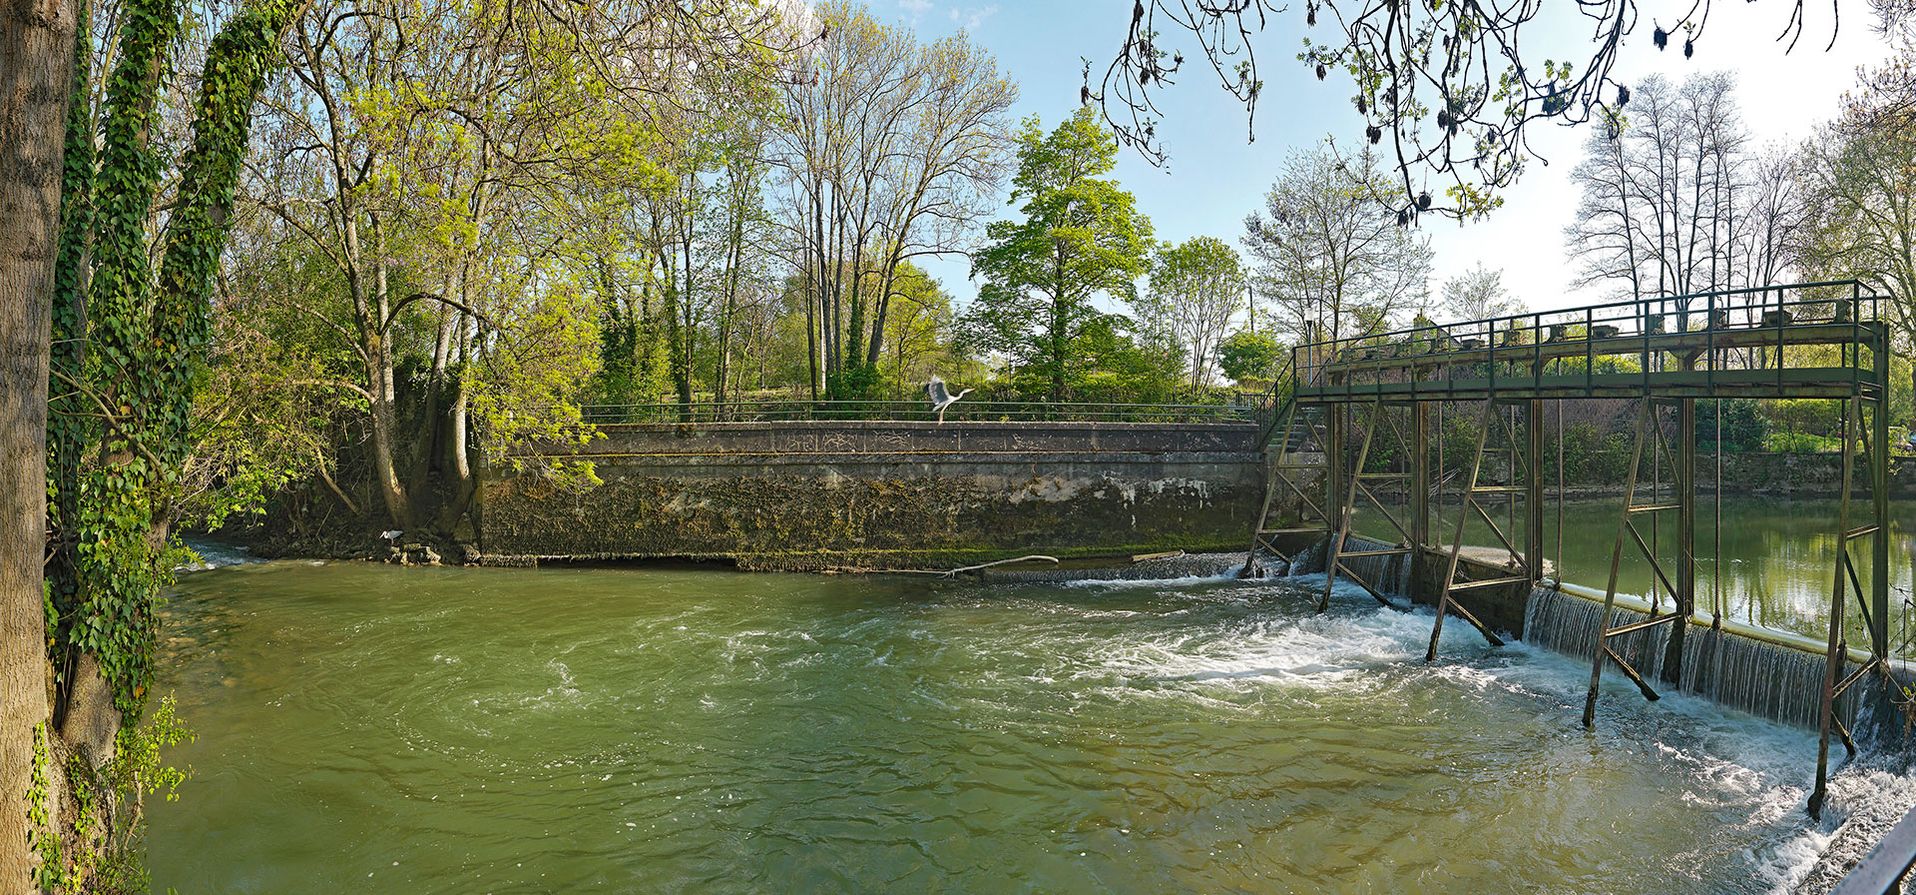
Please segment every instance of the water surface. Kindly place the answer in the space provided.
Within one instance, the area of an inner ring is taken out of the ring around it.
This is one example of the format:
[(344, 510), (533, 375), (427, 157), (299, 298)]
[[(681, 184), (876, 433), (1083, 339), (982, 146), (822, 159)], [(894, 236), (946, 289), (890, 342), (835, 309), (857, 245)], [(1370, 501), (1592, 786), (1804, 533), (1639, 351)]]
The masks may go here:
[[(1839, 504), (1834, 500), (1777, 500), (1729, 494), (1723, 499), (1720, 547), (1714, 497), (1706, 494), (1699, 499), (1696, 536), (1698, 610), (1708, 616), (1715, 609), (1725, 618), (1801, 634), (1826, 642), (1829, 608), (1834, 582)], [(1547, 503), (1545, 515), (1545, 554), (1555, 563), (1560, 545), (1564, 580), (1603, 590), (1618, 532), (1620, 498), (1568, 500), (1563, 509), (1562, 540), (1558, 540), (1557, 504)], [(1890, 533), (1891, 635), (1898, 652), (1909, 656), (1916, 633), (1916, 606), (1911, 605), (1911, 557), (1916, 554), (1916, 502), (1892, 500)], [(1626, 539), (1619, 566), (1619, 592), (1648, 597), (1658, 581), (1634, 543)], [(1661, 520), (1642, 515), (1636, 520), (1646, 540), (1656, 539), (1666, 574), (1674, 576), (1674, 514), (1659, 514)], [(1851, 643), (1861, 649), (1869, 641), (1852, 593), (1845, 615)], [(1867, 588), (1872, 573), (1868, 538), (1852, 543), (1851, 550), (1861, 580)], [(1477, 522), (1469, 527), (1466, 542), (1479, 545), (1498, 544), (1488, 528)], [(1431, 526), (1445, 540), (1452, 536), (1456, 510), (1454, 502), (1444, 507), (1445, 524)], [(1491, 513), (1506, 534), (1519, 539), (1521, 528), (1500, 511)], [(1376, 536), (1396, 538), (1386, 522), (1370, 521), (1359, 528)], [(1866, 522), (1867, 504), (1853, 505), (1851, 527)], [(1668, 588), (1661, 589), (1662, 605), (1671, 606)]]
[(1874, 798), (1881, 781), (1841, 786), (1831, 820), (1812, 828), (1800, 810), (1814, 757), (1812, 737), (1676, 695), (1650, 707), (1613, 681), (1594, 735), (1576, 725), (1587, 666), (1518, 645), (1492, 651), (1457, 625), (1437, 666), (1419, 662), (1432, 617), (1391, 612), (1342, 589), (1330, 614), (1312, 615), (1297, 582), (1198, 581), (1078, 586), (1018, 586), (655, 570), (404, 569), (358, 564), (278, 562), (189, 574), (172, 609), (162, 668), (199, 740), (174, 756), (195, 770), (178, 803), (152, 807), (152, 863), (156, 891), (298, 893), (966, 891), (1121, 892), (1764, 892), (1786, 887), (1806, 869), (1851, 800)]

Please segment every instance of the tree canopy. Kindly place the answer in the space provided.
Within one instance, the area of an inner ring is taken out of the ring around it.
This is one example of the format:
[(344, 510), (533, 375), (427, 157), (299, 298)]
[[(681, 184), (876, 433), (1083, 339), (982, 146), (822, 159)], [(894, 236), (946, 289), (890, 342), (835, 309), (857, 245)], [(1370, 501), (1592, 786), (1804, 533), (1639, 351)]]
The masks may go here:
[(1017, 166), (1010, 202), (1019, 206), (1022, 219), (992, 222), (986, 229), (988, 244), (974, 257), (973, 278), (983, 281), (967, 321), (971, 345), (1004, 354), (1021, 373), (1044, 381), (1053, 400), (1063, 400), (1070, 385), (1096, 366), (1097, 344), (1122, 328), (1115, 312), (1099, 308), (1097, 297), (1128, 301), (1136, 296), (1136, 280), (1147, 271), (1152, 228), (1149, 219), (1136, 209), (1135, 197), (1106, 176), (1116, 165), (1117, 143), (1088, 109), (1081, 109), (1047, 134), (1036, 117), (1026, 119), (1017, 139)]

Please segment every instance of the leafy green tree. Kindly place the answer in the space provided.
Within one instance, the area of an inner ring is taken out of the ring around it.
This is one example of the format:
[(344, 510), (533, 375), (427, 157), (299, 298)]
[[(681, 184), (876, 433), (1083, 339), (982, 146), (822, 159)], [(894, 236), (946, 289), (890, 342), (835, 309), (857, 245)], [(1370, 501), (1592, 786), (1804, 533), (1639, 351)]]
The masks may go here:
[(885, 376), (904, 390), (915, 391), (935, 373), (950, 379), (956, 359), (952, 338), (953, 307), (950, 294), (921, 268), (907, 262), (900, 266), (894, 280), (885, 337), (886, 346)]
[(1153, 258), (1149, 292), (1132, 305), (1140, 327), (1147, 337), (1175, 343), (1187, 360), (1188, 383), (1196, 389), (1213, 383), (1216, 350), (1239, 311), (1246, 307), (1246, 277), (1238, 252), (1227, 243), (1214, 237), (1198, 236), (1178, 245), (1162, 244)]
[[(1883, 66), (1863, 72), (1860, 88), (1846, 96), (1839, 114), (1803, 146), (1801, 169), (1806, 186), (1807, 232), (1802, 259), (1812, 279), (1860, 278), (1885, 298), (1880, 312), (1906, 357), (1916, 346), (1916, 34), (1905, 32), (1899, 36), (1896, 56)], [(1911, 368), (1912, 384), (1916, 384), (1916, 368)]]
[(1115, 167), (1117, 144), (1089, 108), (1082, 108), (1047, 135), (1036, 116), (1026, 120), (1018, 138), (1018, 167), (1010, 202), (1021, 202), (1022, 220), (992, 222), (986, 230), (990, 243), (974, 259), (973, 275), (985, 282), (967, 316), (967, 330), (975, 346), (1006, 355), (1020, 374), (1042, 378), (1053, 401), (1065, 399), (1070, 387), (1087, 373), (1097, 353), (1075, 349), (1093, 325), (1115, 330), (1094, 301), (1101, 295), (1128, 301), (1136, 297), (1136, 280), (1147, 270), (1152, 228), (1148, 218), (1136, 210), (1134, 197), (1105, 175)]
[(1722, 421), (1721, 445), (1726, 452), (1744, 452), (1761, 450), (1770, 428), (1768, 419), (1761, 413), (1758, 402), (1752, 399), (1731, 399), (1723, 401), (1697, 401), (1696, 437), (1699, 448), (1714, 451), (1718, 440), (1718, 408), (1721, 407)]
[(1219, 345), (1217, 353), (1220, 370), (1227, 377), (1241, 383), (1249, 381), (1271, 379), (1275, 374), (1277, 366), (1284, 356), (1285, 349), (1269, 333), (1241, 330), (1224, 339)]

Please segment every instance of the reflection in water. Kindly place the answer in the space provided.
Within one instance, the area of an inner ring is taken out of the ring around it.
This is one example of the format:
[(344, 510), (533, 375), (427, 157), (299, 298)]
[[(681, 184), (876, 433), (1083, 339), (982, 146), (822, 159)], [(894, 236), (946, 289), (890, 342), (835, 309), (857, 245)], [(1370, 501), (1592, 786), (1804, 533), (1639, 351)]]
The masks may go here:
[(1342, 587), (1331, 614), (1312, 615), (1297, 582), (1035, 586), (656, 571), (398, 569), (358, 564), (267, 563), (189, 575), (173, 608), (163, 667), (199, 740), (174, 756), (196, 770), (180, 801), (151, 808), (155, 889), (187, 892), (874, 891), (1769, 892), (1801, 875), (1844, 813), (1886, 798), (1856, 775), (1841, 778), (1827, 825), (1811, 829), (1800, 811), (1813, 753), (1811, 736), (1675, 695), (1652, 707), (1617, 689), (1594, 736), (1576, 726), (1585, 666), (1554, 654), (1451, 637), (1441, 664), (1420, 663), (1430, 615), (1393, 613)]
[[(1836, 564), (1837, 501), (1779, 501), (1726, 496), (1723, 504), (1722, 563), (1715, 562), (1716, 525), (1712, 500), (1707, 494), (1699, 503), (1696, 539), (1698, 609), (1707, 614), (1720, 577), (1724, 617), (1825, 640)], [(1579, 501), (1566, 507), (1563, 543), (1565, 580), (1602, 589), (1606, 583), (1616, 531), (1617, 501)], [(1910, 556), (1916, 545), (1916, 514), (1893, 501), (1890, 538), (1891, 630), (1895, 643), (1907, 643), (1912, 619), (1907, 608), (1911, 575)], [(1626, 543), (1619, 578), (1619, 591), (1648, 596), (1654, 575), (1638, 551)], [(1851, 642), (1860, 646), (1869, 642), (1853, 597), (1846, 613)], [(1852, 555), (1865, 588), (1872, 578), (1866, 541), (1852, 545)], [(1660, 524), (1656, 528), (1665, 558), (1675, 554), (1672, 524)], [(1555, 550), (1555, 512), (1546, 517), (1546, 543)], [(1648, 538), (1651, 526), (1638, 522)], [(1850, 524), (1859, 526), (1865, 519), (1859, 515)], [(1853, 513), (1866, 513), (1865, 507), (1853, 507)]]
[[(1697, 610), (1708, 616), (1716, 606), (1725, 618), (1827, 640), (1829, 605), (1834, 584), (1839, 504), (1834, 500), (1782, 501), (1726, 494), (1722, 507), (1721, 563), (1717, 562), (1715, 499), (1708, 493), (1699, 498), (1696, 536)], [(1563, 509), (1561, 564), (1565, 581), (1602, 590), (1607, 583), (1622, 498), (1567, 501)], [(1916, 605), (1911, 605), (1911, 556), (1916, 550), (1916, 504), (1892, 501), (1889, 543), (1891, 638), (1905, 655), (1916, 632)], [(1626, 539), (1619, 566), (1619, 592), (1649, 598), (1656, 578), (1636, 546)], [(1635, 521), (1646, 539), (1655, 539), (1665, 572), (1674, 578), (1674, 513), (1639, 515)], [(1546, 504), (1544, 541), (1545, 557), (1556, 563), (1559, 543), (1557, 505)], [(1853, 595), (1845, 614), (1851, 643), (1860, 647), (1869, 641)], [(1862, 582), (1867, 588), (1873, 574), (1867, 538), (1850, 546)], [(1500, 543), (1485, 524), (1473, 517), (1465, 538), (1467, 544), (1488, 546)], [(1453, 535), (1456, 509), (1453, 501), (1431, 530), (1447, 542)], [(1396, 534), (1379, 518), (1359, 519), (1359, 531), (1395, 540)], [(1491, 513), (1502, 530), (1513, 539), (1521, 539), (1521, 523), (1500, 510)], [(1852, 527), (1864, 524), (1867, 504), (1853, 507)], [(1661, 588), (1662, 605), (1671, 606), (1668, 588)]]

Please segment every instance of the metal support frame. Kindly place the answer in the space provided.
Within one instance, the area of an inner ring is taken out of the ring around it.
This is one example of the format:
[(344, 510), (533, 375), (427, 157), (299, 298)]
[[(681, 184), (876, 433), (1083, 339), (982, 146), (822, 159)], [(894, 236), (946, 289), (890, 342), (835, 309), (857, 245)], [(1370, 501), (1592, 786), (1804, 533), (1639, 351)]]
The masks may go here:
[[(1330, 503), (1320, 501), (1331, 492), (1314, 499), (1301, 473), (1324, 469), (1317, 464), (1299, 463), (1297, 455), (1309, 453), (1313, 447), (1329, 456), (1327, 444), (1330, 434), (1314, 417), (1324, 409), (1307, 407), (1291, 397), (1278, 408), (1271, 443), (1264, 448), (1267, 457), (1265, 491), (1241, 578), (1252, 575), (1258, 555), (1268, 552), (1289, 565), (1296, 557), (1282, 551), (1277, 539), (1286, 535), (1330, 531)], [(1272, 527), (1271, 513), (1280, 500), (1289, 501), (1294, 499), (1302, 509), (1301, 518), (1286, 526)]]
[[(1608, 645), (1611, 638), (1661, 624), (1676, 624), (1672, 636), (1673, 642), (1693, 611), (1693, 550), (1679, 555), (1678, 566), (1690, 566), (1689, 572), (1679, 570), (1678, 577), (1692, 582), (1687, 603), (1682, 586), (1673, 583), (1657, 552), (1655, 538), (1646, 541), (1633, 518), (1641, 514), (1658, 514), (1683, 508), (1678, 504), (1663, 503), (1659, 485), (1653, 484), (1649, 502), (1641, 504), (1636, 500), (1646, 452), (1655, 466), (1660, 459), (1671, 458), (1673, 467), (1680, 466), (1670, 454), (1670, 446), (1664, 434), (1655, 399), (1645, 398), (1639, 401), (1631, 463), (1618, 516), (1617, 534), (1613, 546), (1603, 607), (1593, 652), (1591, 679), (1581, 720), (1586, 729), (1593, 726), (1603, 667), (1607, 661), (1616, 665), (1650, 702), (1661, 698), (1635, 667)], [(1677, 608), (1667, 616), (1659, 613), (1657, 604), (1653, 602), (1649, 620), (1612, 627), (1621, 562), (1627, 537), (1651, 566), (1654, 582), (1661, 581), (1676, 597)], [(1690, 456), (1692, 473), (1694, 468), (1694, 403), (1680, 398), (1689, 408), (1690, 436), (1686, 451)], [(1666, 652), (1664, 679), (1677, 682), (1680, 668), (1669, 668), (1671, 656)], [(1679, 514), (1694, 525), (1693, 494), (1684, 499), (1691, 507), (1691, 512)], [(1680, 666), (1680, 642), (1675, 657)]]
[[(1357, 584), (1382, 605), (1400, 610), (1378, 587), (1344, 562), (1346, 557), (1395, 555), (1415, 560), (1418, 541), (1409, 528), (1389, 508), (1378, 492), (1394, 490), (1389, 483), (1399, 483), (1411, 492), (1403, 495), (1406, 503), (1415, 503), (1414, 471), (1369, 472), (1367, 468), (1373, 445), (1380, 430), (1386, 430), (1395, 437), (1402, 459), (1399, 464), (1410, 464), (1411, 441), (1390, 415), (1391, 409), (1405, 405), (1389, 405), (1375, 401), (1363, 406), (1368, 416), (1362, 428), (1363, 437), (1355, 464), (1344, 477), (1348, 484), (1337, 496), (1336, 520), (1328, 544), (1325, 567), (1326, 578), (1318, 607), (1319, 612), (1327, 610), (1336, 579), (1340, 574)], [(1352, 553), (1344, 550), (1360, 497), (1394, 528), (1399, 537), (1396, 547)], [(1379, 482), (1381, 487), (1373, 488), (1369, 482)]]
[[(1861, 395), (1843, 402), (1840, 492), (1836, 537), (1836, 558), (1829, 611), (1829, 636), (1826, 668), (1819, 711), (1816, 783), (1806, 806), (1811, 816), (1820, 819), (1827, 792), (1830, 738), (1834, 732), (1851, 758), (1858, 752), (1852, 735), (1838, 715), (1837, 703), (1854, 685), (1877, 673), (1893, 691), (1897, 689), (1889, 659), (1887, 556), (1887, 392), (1872, 400)], [(1845, 673), (1850, 660), (1845, 621), (1849, 594), (1854, 594), (1871, 641), (1869, 657), (1858, 667)], [(1871, 523), (1851, 526), (1859, 442), (1871, 499)], [(1866, 594), (1849, 544), (1865, 538), (1871, 539), (1871, 582)], [(1863, 426), (1866, 409), (1870, 425)]]
[[(1461, 491), (1461, 498), (1438, 600), (1435, 620), (1425, 658), (1427, 662), (1435, 660), (1446, 616), (1453, 612), (1473, 626), (1493, 646), (1503, 646), (1503, 640), (1452, 597), (1454, 591), (1507, 583), (1532, 582), (1537, 578), (1534, 549), (1520, 554), (1480, 501), (1481, 497), (1495, 494), (1514, 501), (1518, 464), (1517, 437), (1509, 418), (1499, 413), (1500, 403), (1494, 399), (1485, 401), (1469, 474)], [(1485, 522), (1523, 572), (1521, 577), (1461, 582), (1457, 578), (1466, 531), (1472, 512)], [(1506, 469), (1509, 480), (1499, 485), (1483, 485), (1482, 480), (1485, 454), (1500, 451), (1507, 455)], [(1533, 492), (1538, 479), (1533, 461), (1537, 454), (1531, 453), (1525, 460), (1527, 482), (1522, 487), (1526, 494)], [(1502, 448), (1491, 447), (1490, 434), (1496, 428), (1502, 428), (1507, 441)], [(1526, 519), (1536, 514), (1527, 512)]]
[[(1843, 402), (1842, 497), (1836, 526), (1838, 554), (1832, 576), (1827, 660), (1821, 696), (1816, 784), (1807, 808), (1817, 816), (1826, 797), (1831, 734), (1853, 752), (1855, 743), (1838, 712), (1839, 701), (1860, 682), (1880, 677), (1893, 699), (1899, 691), (1890, 662), (1887, 525), (1889, 332), (1874, 297), (1852, 280), (1657, 298), (1313, 343), (1293, 350), (1296, 391), (1272, 425), (1281, 435), (1253, 542), (1254, 555), (1282, 531), (1323, 531), (1330, 558), (1323, 607), (1336, 574), (1351, 576), (1343, 559), (1370, 552), (1345, 550), (1360, 496), (1383, 508), (1366, 477), (1373, 441), (1390, 422), (1387, 401), (1408, 402), (1411, 422), (1405, 472), (1408, 526), (1384, 510), (1412, 558), (1414, 574), (1426, 577), (1420, 551), (1433, 543), (1431, 518), (1452, 528), (1426, 661), (1434, 660), (1447, 616), (1458, 613), (1495, 645), (1502, 640), (1455, 601), (1457, 591), (1541, 581), (1544, 546), (1543, 401), (1555, 399), (1560, 443), (1563, 399), (1624, 398), (1638, 401), (1636, 431), (1583, 713), (1584, 726), (1593, 726), (1604, 664), (1614, 664), (1652, 701), (1658, 692), (1609, 645), (1613, 637), (1670, 624), (1659, 679), (1680, 686), (1685, 638), (1696, 611), (1696, 399), (1810, 397)], [(1454, 521), (1445, 517), (1443, 403), (1483, 401), (1481, 423)], [(1521, 575), (1485, 580), (1457, 580), (1471, 516), (1479, 518), (1521, 567)], [(1649, 562), (1653, 577), (1650, 618), (1616, 626), (1616, 592), (1626, 541)], [(1285, 464), (1298, 437), (1319, 439), (1324, 457), (1321, 505)], [(1322, 525), (1277, 531), (1267, 528), (1276, 493), (1287, 487)], [(1851, 592), (1870, 638), (1869, 656), (1854, 669), (1844, 632)], [(1509, 502), (1506, 525), (1518, 528), (1515, 500), (1525, 499), (1520, 552), (1483, 502), (1492, 495)], [(1368, 412), (1355, 468), (1346, 453), (1355, 408)], [(1486, 453), (1509, 455), (1507, 481), (1485, 484)], [(1857, 466), (1869, 485), (1868, 523), (1858, 525)], [(1558, 562), (1562, 551), (1562, 444), (1558, 444)], [(1867, 583), (1852, 547), (1871, 539)], [(1721, 611), (1721, 550), (1718, 546), (1712, 618)], [(1628, 359), (1636, 368), (1599, 369), (1599, 359)], [(1439, 433), (1433, 471), (1428, 429), (1434, 416)], [(1307, 406), (1324, 415), (1321, 427), (1304, 417)], [(1666, 614), (1659, 599), (1666, 591), (1674, 600)], [(1667, 464), (1672, 480), (1666, 497), (1662, 471)], [(1651, 519), (1646, 538), (1637, 517)], [(1719, 447), (1717, 489), (1723, 488)], [(1360, 580), (1381, 602), (1390, 601)]]

